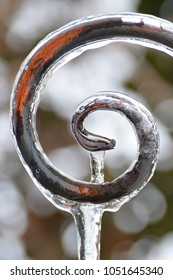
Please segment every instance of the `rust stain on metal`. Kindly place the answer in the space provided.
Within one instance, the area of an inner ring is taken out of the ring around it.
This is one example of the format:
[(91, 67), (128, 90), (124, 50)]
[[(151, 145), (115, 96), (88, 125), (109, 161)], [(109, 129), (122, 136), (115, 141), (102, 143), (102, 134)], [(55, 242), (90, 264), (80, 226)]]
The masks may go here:
[(47, 44), (46, 44), (37, 51), (31, 59), (28, 65), (27, 66), (26, 64), (27, 68), (23, 74), (19, 82), (16, 92), (15, 112), (20, 112), (20, 116), (24, 115), (23, 114), (23, 110), (25, 106), (28, 95), (31, 88), (31, 82), (34, 78), (40, 68), (44, 66), (50, 59), (54, 57), (55, 54), (59, 51), (72, 40), (79, 36), (83, 29), (83, 25), (79, 25), (78, 28), (73, 29), (73, 28), (67, 32), (64, 32), (56, 37), (47, 42)]

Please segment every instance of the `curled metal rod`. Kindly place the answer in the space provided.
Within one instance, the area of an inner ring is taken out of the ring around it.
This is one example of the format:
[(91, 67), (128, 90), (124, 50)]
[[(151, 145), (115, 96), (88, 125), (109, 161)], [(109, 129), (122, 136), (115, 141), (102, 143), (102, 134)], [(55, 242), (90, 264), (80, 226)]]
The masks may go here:
[[(93, 152), (100, 151), (109, 150), (114, 148), (116, 144), (116, 142), (114, 139), (110, 139), (102, 136), (97, 135), (88, 131), (84, 128), (83, 123), (86, 117), (92, 112), (98, 110), (109, 110), (111, 109), (111, 105), (107, 103), (105, 102), (104, 97), (106, 95), (108, 99), (109, 94), (105, 95), (96, 95), (93, 97), (91, 97), (85, 101), (76, 109), (75, 113), (72, 118), (72, 124), (71, 122), (72, 130), (76, 139), (82, 147), (89, 151)], [(110, 99), (109, 103), (112, 101)]]
[[(138, 155), (137, 159), (127, 171), (119, 177), (111, 182), (105, 183), (97, 183), (97, 184), (73, 180), (66, 176), (64, 182), (62, 175), (56, 171), (59, 176), (55, 177), (55, 172), (52, 167), (44, 166), (42, 170), (37, 166), (38, 162), (34, 162), (34, 158), (31, 158), (32, 162), (30, 168), (34, 168), (34, 177), (45, 185), (47, 183), (46, 187), (52, 187), (53, 192), (62, 195), (69, 199), (77, 201), (87, 201), (95, 203), (105, 202), (115, 198), (120, 198), (142, 188), (147, 182), (153, 173), (158, 158), (159, 146), (159, 140), (157, 127), (155, 122), (150, 113), (143, 105), (129, 97), (118, 93), (104, 92), (106, 93), (95, 95), (84, 101), (77, 109), (72, 119), (72, 129), (76, 138), (80, 143), (83, 146), (92, 151), (105, 150), (105, 139), (100, 136), (91, 135), (89, 132), (84, 135), (80, 132), (83, 130), (82, 124), (86, 116), (94, 110), (110, 110), (118, 112), (125, 115), (135, 129), (139, 145)], [(106, 140), (106, 145), (112, 143), (114, 140)], [(27, 139), (29, 140), (28, 144), (31, 148), (31, 139)], [(44, 159), (39, 152), (39, 159)], [(50, 177), (46, 178), (47, 173)], [(46, 168), (48, 168), (49, 174), (46, 169)]]
[(91, 110), (104, 109), (117, 110), (127, 116), (132, 125), (136, 127), (136, 132), (140, 143), (139, 154), (136, 161), (130, 169), (120, 177), (108, 183), (97, 184), (81, 181), (70, 177), (62, 172), (51, 164), (44, 153), (38, 138), (35, 122), (37, 108), (41, 97), (42, 90), (50, 75), (61, 66), (88, 49), (115, 41), (119, 41), (135, 43), (160, 50), (172, 56), (173, 56), (173, 25), (168, 22), (155, 17), (139, 14), (122, 14), (102, 15), (90, 17), (79, 20), (51, 33), (35, 47), (23, 63), (18, 74), (13, 88), (13, 92), (11, 102), (11, 125), (18, 153), (23, 163), (33, 180), (41, 191), (47, 196), (52, 197), (53, 201), (58, 196), (70, 200), (78, 202), (104, 203), (116, 198), (121, 198), (127, 195), (134, 194), (146, 184), (153, 174), (156, 164), (158, 156), (158, 132), (150, 113), (138, 104), (132, 102), (130, 98), (116, 95), (110, 93), (92, 98), (88, 100), (89, 104), (84, 106), (88, 111), (86, 115), (83, 111), (77, 113), (77, 117), (73, 118), (72, 126), (76, 139), (87, 149), (93, 151), (112, 149), (115, 144), (114, 140), (93, 135), (82, 128), (82, 121)]

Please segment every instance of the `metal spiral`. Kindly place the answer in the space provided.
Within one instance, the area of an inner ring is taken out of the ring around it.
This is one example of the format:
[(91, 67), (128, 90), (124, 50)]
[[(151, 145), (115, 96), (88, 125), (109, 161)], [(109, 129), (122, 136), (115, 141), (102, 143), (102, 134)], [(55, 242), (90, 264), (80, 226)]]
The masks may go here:
[(169, 22), (161, 20), (155, 17), (138, 14), (114, 14), (112, 15), (102, 15), (90, 17), (79, 20), (51, 33), (35, 47), (23, 63), (17, 76), (13, 89), (11, 104), (11, 125), (17, 150), (21, 160), (34, 182), (44, 194), (48, 193), (53, 196), (56, 195), (72, 201), (81, 202), (102, 203), (107, 202), (113, 199), (136, 193), (146, 184), (151, 177), (154, 171), (158, 157), (158, 133), (155, 122), (149, 112), (142, 105), (128, 97), (118, 93), (113, 93), (107, 92), (100, 95), (96, 95), (90, 98), (79, 106), (72, 120), (72, 129), (77, 140), (84, 148), (93, 151), (112, 149), (115, 145), (115, 141), (104, 137), (93, 135), (84, 129), (82, 124), (86, 116), (93, 110), (115, 110), (125, 115), (136, 129), (136, 133), (139, 141), (139, 153), (136, 162), (122, 175), (111, 182), (99, 184), (95, 184), (91, 182), (85, 182), (71, 178), (52, 165), (47, 158), (38, 139), (35, 122), (37, 108), (40, 100), (42, 91), (51, 74), (61, 66), (88, 49), (115, 41), (121, 41), (140, 44), (149, 47), (161, 50), (173, 56), (173, 27)]

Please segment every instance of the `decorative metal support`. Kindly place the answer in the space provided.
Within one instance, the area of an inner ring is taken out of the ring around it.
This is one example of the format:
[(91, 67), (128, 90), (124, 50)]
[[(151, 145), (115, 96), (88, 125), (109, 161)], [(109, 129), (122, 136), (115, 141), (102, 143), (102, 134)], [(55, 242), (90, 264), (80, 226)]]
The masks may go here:
[[(72, 119), (72, 130), (78, 142), (91, 153), (91, 182), (84, 182), (70, 177), (52, 165), (43, 151), (37, 135), (35, 121), (37, 109), (43, 89), (48, 80), (55, 70), (87, 50), (113, 42), (121, 41), (130, 43), (134, 43), (160, 50), (173, 56), (173, 24), (152, 16), (132, 13), (103, 15), (88, 17), (71, 23), (62, 28), (51, 33), (36, 46), (23, 63), (16, 78), (11, 99), (11, 126), (18, 154), (22, 162), (36, 185), (45, 196), (57, 207), (73, 214), (78, 227), (80, 243), (79, 258), (83, 259), (92, 258), (99, 259), (99, 237), (101, 217), (104, 211), (117, 211), (122, 205), (133, 197), (147, 184), (154, 172), (158, 158), (159, 148), (159, 139), (156, 124), (149, 111), (141, 104), (126, 95), (116, 92), (103, 92), (90, 97), (79, 105)], [(83, 126), (83, 122), (89, 113), (96, 110), (110, 110), (118, 112), (126, 116), (135, 130), (139, 144), (137, 159), (126, 172), (111, 182), (104, 182), (103, 166), (104, 160), (104, 154), (106, 150), (113, 149), (116, 143), (114, 139), (110, 139), (90, 133)], [(86, 231), (91, 223), (91, 231)], [(92, 215), (98, 218), (92, 220)]]

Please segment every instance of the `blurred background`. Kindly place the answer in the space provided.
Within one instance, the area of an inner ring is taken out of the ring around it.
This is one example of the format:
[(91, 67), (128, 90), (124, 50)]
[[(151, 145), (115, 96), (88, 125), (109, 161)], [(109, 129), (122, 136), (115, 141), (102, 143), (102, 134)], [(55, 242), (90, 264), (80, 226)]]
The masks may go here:
[[(112, 90), (126, 93), (143, 103), (153, 114), (159, 126), (161, 146), (160, 157), (156, 172), (151, 181), (139, 195), (120, 209), (117, 213), (105, 213), (103, 217), (101, 240), (101, 259), (173, 259), (173, 109), (173, 60), (161, 52), (125, 43), (115, 43), (104, 47), (86, 52), (63, 67), (49, 80), (37, 114), (37, 125), (40, 141), (46, 153), (54, 164), (69, 175), (84, 180), (90, 180), (89, 154), (76, 144), (70, 129), (70, 123), (71, 117), (77, 105), (85, 98), (101, 90)], [(48, 33), (73, 20), (89, 15), (102, 13), (135, 12), (150, 14), (173, 21), (173, 0), (155, 0), (151, 1), (139, 0), (124, 1), (106, 0), (0, 0), (0, 259), (77, 259), (77, 242), (76, 229), (71, 215), (57, 209), (48, 202), (36, 188), (21, 164), (16, 153), (11, 136), (9, 124), (9, 105), (12, 86), (20, 65), (24, 59), (37, 43)], [(135, 158), (137, 145), (133, 130), (127, 121), (117, 114), (105, 111), (95, 113), (89, 116), (86, 123), (87, 129), (116, 139), (117, 145), (114, 151), (106, 153), (105, 166), (105, 177), (108, 181), (113, 179), (125, 171)]]

